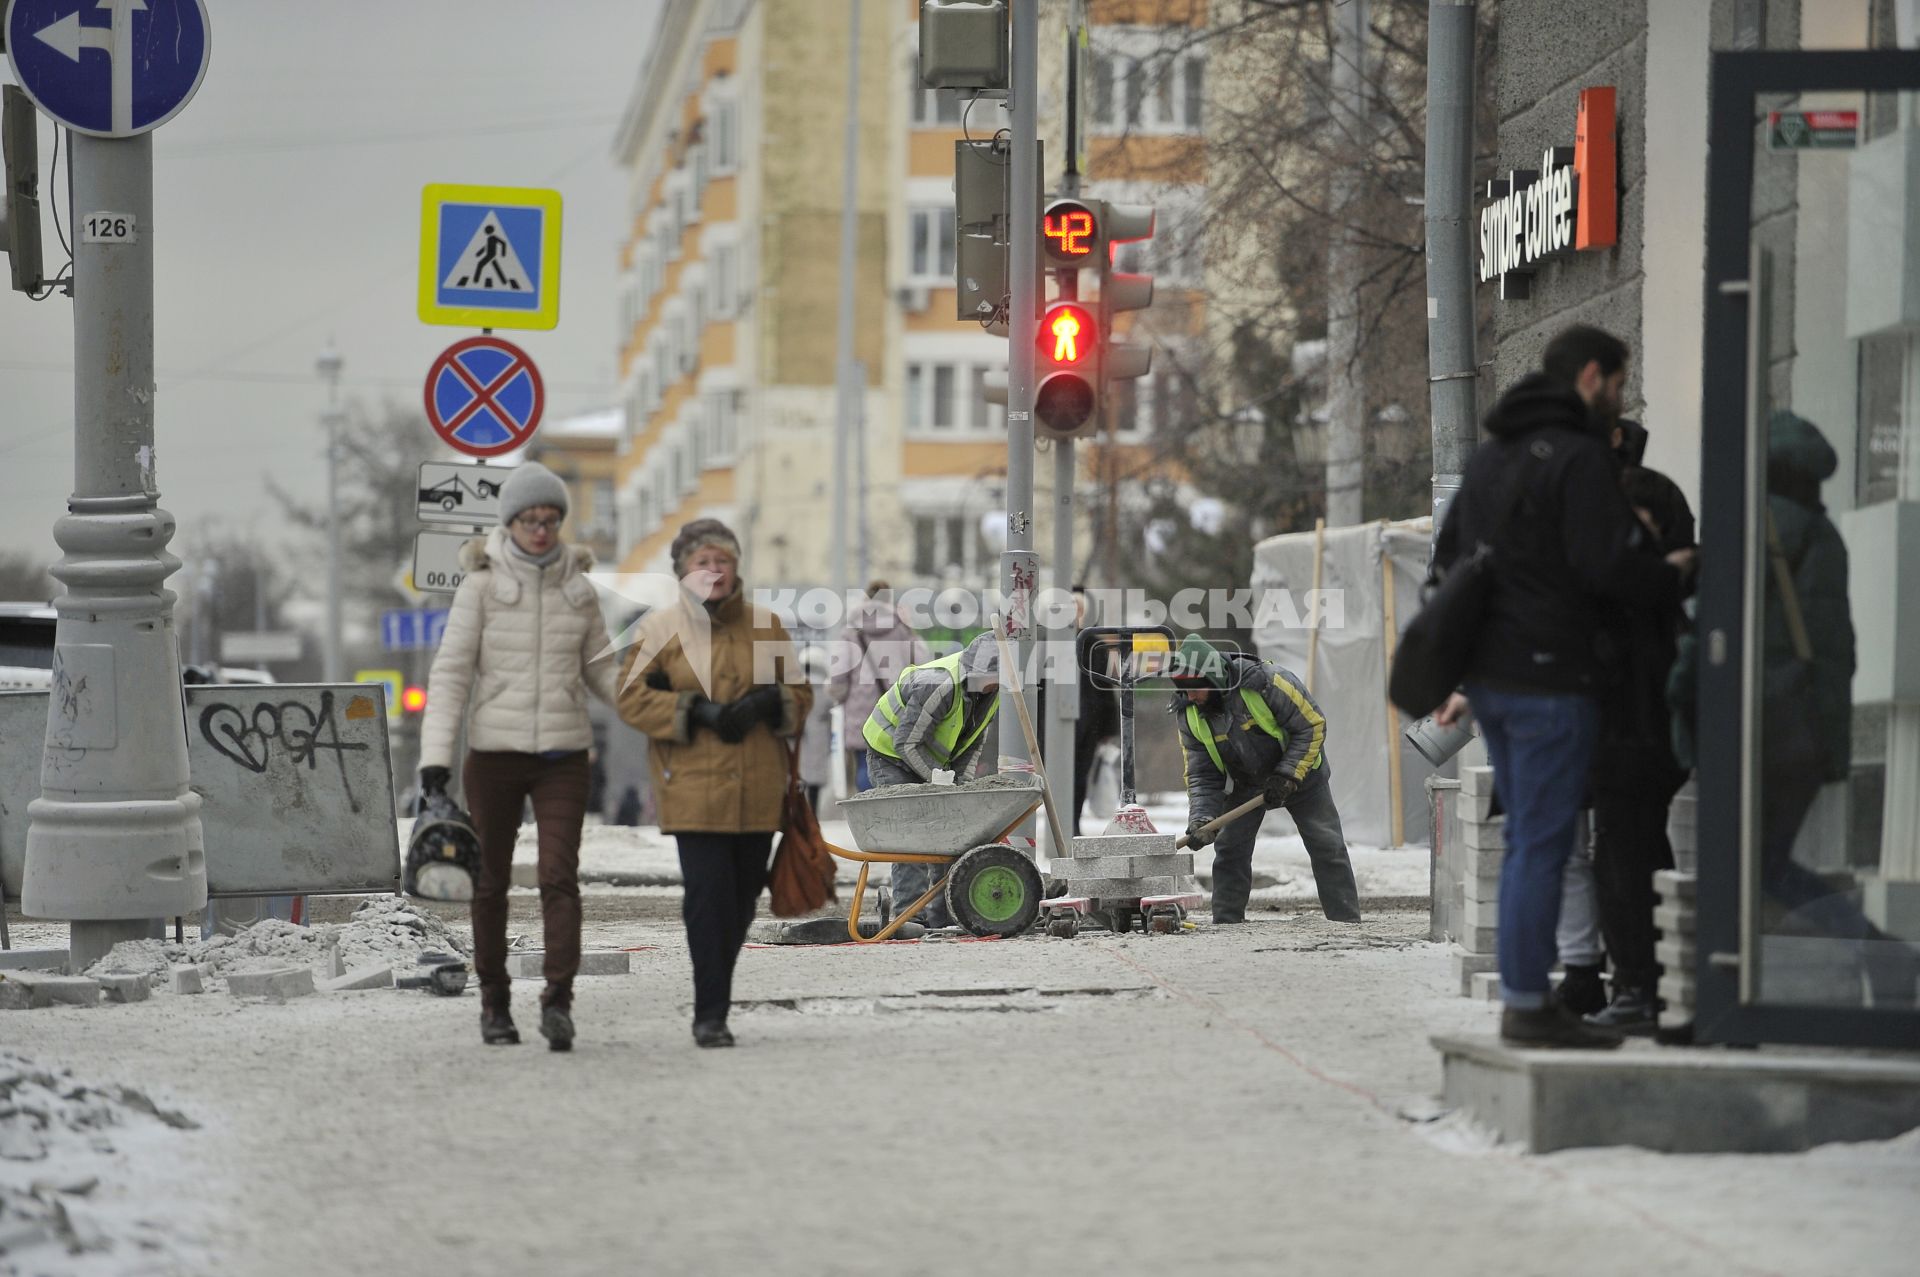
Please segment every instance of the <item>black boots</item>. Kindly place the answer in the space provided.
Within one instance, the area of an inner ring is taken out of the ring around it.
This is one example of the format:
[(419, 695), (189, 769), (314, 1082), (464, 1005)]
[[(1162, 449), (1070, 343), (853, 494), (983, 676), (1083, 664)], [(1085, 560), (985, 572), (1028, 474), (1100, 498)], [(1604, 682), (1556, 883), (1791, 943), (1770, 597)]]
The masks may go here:
[(1635, 1035), (1651, 1035), (1657, 1025), (1658, 1001), (1653, 991), (1621, 985), (1608, 1006), (1585, 1017), (1586, 1023), (1594, 1027), (1616, 1033)]
[(1549, 1000), (1547, 1005), (1536, 1010), (1504, 1009), (1501, 1016), (1500, 1037), (1505, 1046), (1523, 1049), (1612, 1049), (1621, 1045), (1623, 1039), (1616, 1034), (1592, 1027), (1566, 1008)]
[(500, 1045), (519, 1044), (521, 1039), (506, 1005), (490, 1006), (483, 1004), (480, 1020), (482, 1039), (485, 1045)]
[(704, 1049), (733, 1047), (736, 1043), (724, 1020), (718, 1021), (694, 1021), (692, 1028), (692, 1035), (697, 1045)]
[(1568, 963), (1563, 965), (1563, 978), (1556, 995), (1561, 1005), (1578, 1017), (1588, 1016), (1601, 1011), (1608, 1006), (1608, 998), (1602, 978), (1603, 964), (1588, 965)]
[(540, 1033), (547, 1039), (551, 1052), (566, 1052), (572, 1049), (575, 1031), (568, 1007), (555, 1003), (543, 1007), (541, 1014)]
[(575, 1036), (575, 1029), (570, 1015), (571, 999), (571, 982), (550, 982), (546, 986), (541, 999), (541, 1012), (540, 1033), (547, 1039), (551, 1052), (566, 1052), (571, 1050)]

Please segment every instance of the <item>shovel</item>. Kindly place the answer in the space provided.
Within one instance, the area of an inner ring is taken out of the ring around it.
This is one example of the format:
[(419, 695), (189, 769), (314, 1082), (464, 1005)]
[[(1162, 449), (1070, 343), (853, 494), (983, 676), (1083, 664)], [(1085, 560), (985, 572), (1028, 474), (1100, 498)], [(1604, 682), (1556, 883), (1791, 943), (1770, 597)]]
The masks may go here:
[[(1235, 820), (1264, 806), (1266, 800), (1263, 794), (1250, 799), (1238, 807), (1203, 824), (1198, 832), (1213, 833)], [(1183, 833), (1175, 842), (1176, 849), (1189, 846), (1189, 836)]]

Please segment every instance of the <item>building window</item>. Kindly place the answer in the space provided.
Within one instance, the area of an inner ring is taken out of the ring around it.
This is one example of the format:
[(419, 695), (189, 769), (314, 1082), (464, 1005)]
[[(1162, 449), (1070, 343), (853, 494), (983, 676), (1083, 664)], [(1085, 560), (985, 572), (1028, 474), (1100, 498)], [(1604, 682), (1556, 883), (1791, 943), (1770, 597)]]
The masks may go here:
[(909, 274), (916, 282), (949, 283), (954, 278), (956, 245), (954, 213), (951, 207), (914, 209), (910, 214), (910, 253)]
[(715, 176), (732, 174), (736, 170), (738, 162), (738, 117), (737, 104), (729, 98), (715, 102), (711, 118), (712, 169)]
[(709, 294), (707, 307), (716, 320), (732, 319), (735, 313), (738, 285), (738, 251), (735, 245), (728, 243), (716, 244), (711, 251), (707, 277)]
[(1002, 406), (985, 402), (985, 373), (1002, 365), (986, 365), (967, 362), (910, 362), (906, 367), (905, 404), (906, 426), (909, 432), (986, 433), (998, 431), (1004, 423)]
[(926, 421), (925, 388), (927, 377), (926, 365), (911, 362), (906, 368), (905, 389), (905, 423), (908, 430), (916, 430), (924, 428)]
[(989, 402), (986, 396), (986, 378), (991, 370), (983, 366), (977, 366), (972, 369), (969, 421), (972, 429), (977, 432), (988, 433), (1000, 431), (1004, 425), (1004, 405)]
[(709, 467), (719, 467), (731, 464), (737, 448), (737, 421), (738, 409), (737, 392), (729, 391), (710, 392), (703, 396), (703, 412), (700, 426), (706, 437), (701, 449), (702, 465)]
[(995, 562), (996, 554), (986, 540), (982, 517), (978, 515), (939, 513), (915, 515), (912, 520), (914, 544), (913, 571), (918, 577), (939, 578), (956, 569), (965, 576), (989, 571)]
[(950, 364), (937, 364), (932, 366), (932, 399), (929, 423), (933, 429), (952, 429), (956, 423), (958, 416), (954, 397), (957, 380), (955, 366)]
[(1104, 132), (1196, 133), (1201, 130), (1204, 98), (1204, 56), (1200, 50), (1171, 48), (1186, 32), (1162, 32), (1149, 28), (1103, 30), (1098, 37), (1105, 47), (1092, 53), (1088, 109), (1095, 129)]

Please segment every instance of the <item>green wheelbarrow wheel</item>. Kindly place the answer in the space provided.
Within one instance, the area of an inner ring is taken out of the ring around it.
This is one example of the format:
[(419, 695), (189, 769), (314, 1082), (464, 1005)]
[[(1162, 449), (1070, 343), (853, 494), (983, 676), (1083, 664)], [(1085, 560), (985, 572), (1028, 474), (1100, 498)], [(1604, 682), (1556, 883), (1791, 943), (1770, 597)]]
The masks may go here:
[(1007, 844), (995, 843), (976, 847), (957, 858), (952, 864), (945, 894), (950, 914), (965, 930), (976, 936), (1016, 936), (1032, 928), (1038, 916), (1043, 892), (1041, 875), (1032, 861)]

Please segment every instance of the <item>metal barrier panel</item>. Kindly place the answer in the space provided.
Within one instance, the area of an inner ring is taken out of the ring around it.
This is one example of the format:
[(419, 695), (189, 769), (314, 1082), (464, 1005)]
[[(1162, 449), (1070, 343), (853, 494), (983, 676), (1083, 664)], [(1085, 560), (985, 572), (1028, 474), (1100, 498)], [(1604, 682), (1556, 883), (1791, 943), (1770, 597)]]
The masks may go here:
[[(384, 689), (368, 684), (318, 685), (196, 685), (184, 689), (192, 787), (200, 796), (210, 896), (395, 892), (401, 881)], [(44, 737), (48, 698), (45, 692), (0, 693), (0, 881), (9, 900), (19, 900), (29, 804), (39, 794), (41, 749), (21, 747)]]

